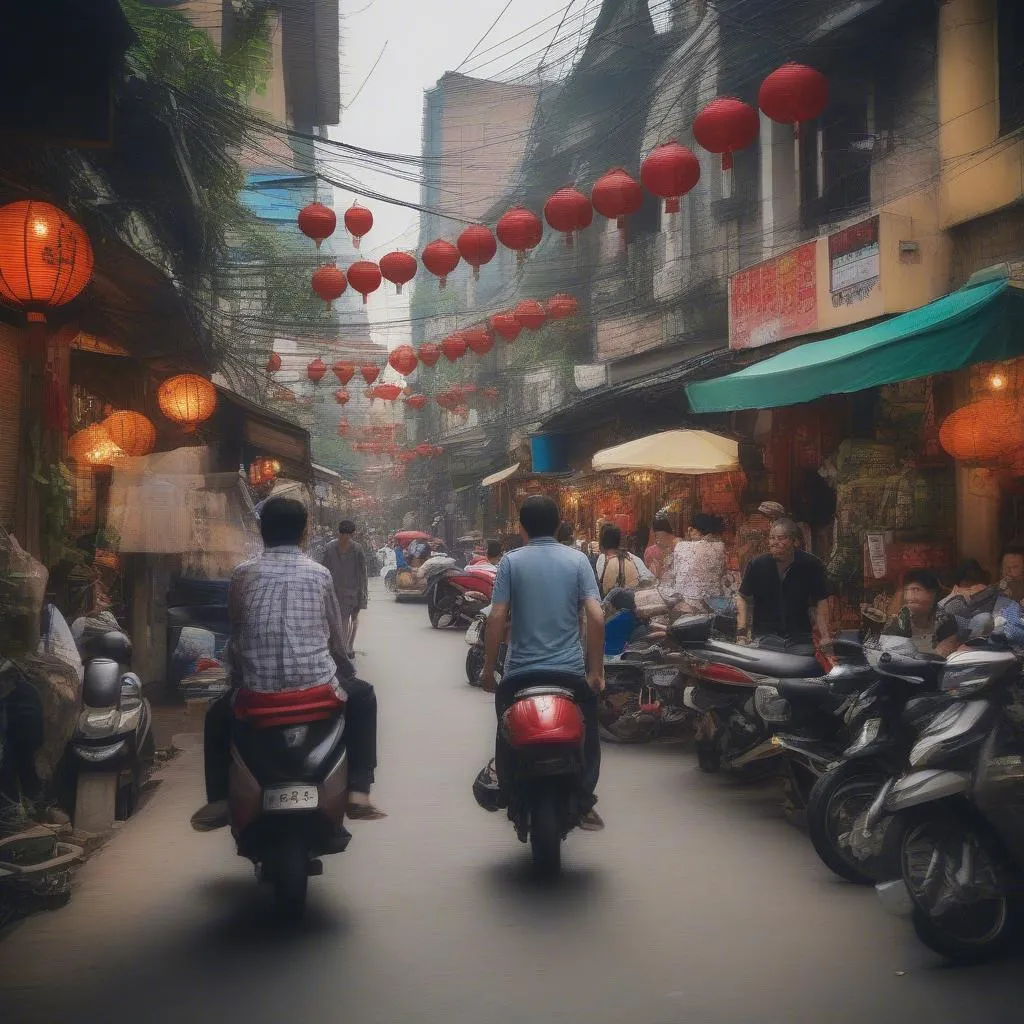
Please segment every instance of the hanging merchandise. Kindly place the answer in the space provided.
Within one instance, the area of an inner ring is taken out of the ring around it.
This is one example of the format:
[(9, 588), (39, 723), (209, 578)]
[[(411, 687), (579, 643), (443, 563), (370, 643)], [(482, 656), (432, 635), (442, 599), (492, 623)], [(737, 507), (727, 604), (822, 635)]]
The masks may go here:
[(393, 251), (384, 255), (379, 262), (380, 271), (384, 278), (396, 286), (396, 294), (401, 294), (403, 285), (412, 281), (418, 271), (418, 264), (415, 256), (403, 251)]
[(559, 293), (548, 300), (546, 308), (548, 319), (555, 321), (567, 319), (576, 316), (578, 305), (575, 298), (567, 294)]
[(674, 214), (680, 210), (680, 198), (690, 192), (700, 180), (700, 163), (692, 151), (674, 139), (655, 148), (644, 160), (641, 166), (641, 181), (648, 191), (664, 200), (665, 213)]
[(733, 97), (721, 97), (712, 101), (699, 112), (693, 123), (693, 136), (700, 146), (711, 153), (721, 154), (721, 164), (723, 172), (733, 168), (733, 153), (746, 148), (754, 142), (759, 133), (759, 120), (757, 112), (753, 107)]
[(818, 70), (805, 65), (791, 62), (781, 66), (765, 78), (759, 90), (758, 101), (761, 110), (774, 122), (793, 125), (795, 137), (799, 137), (800, 124), (819, 118), (828, 105), (829, 92), (828, 81)]
[(461, 334), (452, 334), (443, 341), (441, 345), (441, 350), (446, 359), (450, 362), (453, 363), (465, 355), (467, 346), (465, 340)]
[(314, 271), (311, 281), (312, 289), (317, 296), (327, 303), (329, 309), (332, 302), (338, 298), (347, 290), (347, 280), (345, 275), (335, 264), (328, 264)]
[(439, 278), (439, 289), (445, 289), (448, 275), (457, 268), (461, 257), (458, 249), (451, 243), (443, 239), (436, 239), (428, 244), (423, 250), (420, 257), (421, 261), (428, 271)]
[(337, 223), (336, 215), (334, 210), (317, 202), (313, 202), (304, 207), (298, 214), (298, 225), (302, 233), (314, 241), (317, 249), (321, 247), (322, 242), (334, 233)]
[(404, 378), (414, 372), (418, 364), (418, 359), (415, 350), (409, 345), (399, 345), (388, 356), (389, 365)]
[(418, 394), (410, 395), (406, 400), (407, 407), (417, 411), (424, 409), (427, 401), (426, 395)]
[(158, 405), (165, 416), (182, 427), (187, 432), (194, 431), (199, 424), (210, 418), (215, 410), (217, 402), (216, 388), (209, 380), (196, 374), (184, 374), (167, 379), (160, 385), (157, 395)]
[(276, 352), (272, 351), (267, 360), (265, 366), (267, 373), (273, 373), (278, 371), (281, 369), (282, 363), (281, 356)]
[(138, 457), (147, 455), (154, 450), (156, 439), (156, 428), (146, 416), (134, 411), (127, 410), (114, 412), (103, 421), (102, 425), (110, 438), (127, 456)]
[(326, 364), (318, 357), (309, 363), (306, 369), (306, 373), (309, 380), (315, 385), (321, 382), (327, 371)]
[(418, 357), (421, 362), (428, 367), (434, 367), (441, 356), (441, 350), (439, 346), (431, 342), (428, 342), (421, 345), (418, 350)]
[(366, 304), (368, 295), (380, 287), (382, 279), (381, 271), (377, 264), (370, 261), (358, 261), (350, 266), (347, 273), (348, 281), (356, 291), (362, 295), (363, 304)]
[(334, 396), (335, 400), (338, 404), (343, 406), (349, 402), (350, 398), (349, 392), (344, 388), (340, 388), (335, 391)]
[(485, 225), (474, 224), (468, 227), (460, 234), (457, 240), (457, 248), (463, 260), (473, 268), (473, 279), (478, 281), (480, 267), (487, 264), (494, 258), (497, 248), (497, 243), (493, 234)]
[(345, 213), (344, 220), (346, 228), (352, 237), (354, 248), (359, 249), (360, 239), (370, 231), (373, 225), (373, 217), (371, 211), (355, 202)]
[(573, 187), (561, 188), (549, 197), (544, 206), (544, 215), (547, 222), (554, 230), (564, 233), (567, 247), (572, 247), (574, 242), (574, 234), (586, 228), (591, 224), (593, 216), (593, 205), (587, 196)]
[(377, 379), (380, 373), (380, 367), (375, 364), (366, 363), (360, 366), (360, 372), (365, 382), (368, 386), (373, 384)]
[(543, 326), (547, 318), (547, 314), (544, 307), (539, 301), (531, 299), (524, 299), (515, 307), (514, 315), (523, 328), (537, 330)]
[(543, 234), (543, 226), (541, 220), (529, 210), (523, 207), (515, 207), (503, 214), (496, 224), (496, 231), (498, 238), (504, 246), (516, 252), (519, 264), (524, 261), (527, 251), (537, 246), (541, 241)]
[(492, 330), (508, 343), (512, 343), (522, 331), (522, 325), (513, 311), (494, 314), (489, 321)]
[(475, 327), (462, 332), (462, 335), (468, 348), (476, 354), (480, 356), (486, 355), (492, 349), (494, 341), (493, 337), (487, 329), (483, 327)]
[(347, 361), (339, 360), (334, 363), (332, 368), (333, 372), (341, 385), (344, 387), (350, 382), (355, 372), (355, 367), (353, 363)]
[(1024, 426), (1020, 410), (1015, 403), (1004, 399), (984, 398), (956, 410), (943, 421), (939, 431), (939, 440), (943, 449), (955, 459), (971, 463), (988, 462), (1007, 455), (1024, 446)]
[(613, 168), (600, 177), (593, 186), (591, 198), (594, 208), (606, 218), (616, 220), (619, 231), (624, 231), (626, 226), (625, 216), (634, 214), (640, 210), (643, 200), (643, 193), (638, 183), (622, 168)]

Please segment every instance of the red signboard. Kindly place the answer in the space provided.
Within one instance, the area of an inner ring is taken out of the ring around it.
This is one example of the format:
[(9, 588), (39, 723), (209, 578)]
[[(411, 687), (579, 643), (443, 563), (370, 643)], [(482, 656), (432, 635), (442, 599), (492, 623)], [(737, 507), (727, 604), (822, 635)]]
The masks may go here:
[(751, 267), (732, 276), (729, 285), (730, 296), (729, 343), (733, 350), (754, 348), (814, 331), (817, 326), (816, 243), (811, 241), (772, 260)]

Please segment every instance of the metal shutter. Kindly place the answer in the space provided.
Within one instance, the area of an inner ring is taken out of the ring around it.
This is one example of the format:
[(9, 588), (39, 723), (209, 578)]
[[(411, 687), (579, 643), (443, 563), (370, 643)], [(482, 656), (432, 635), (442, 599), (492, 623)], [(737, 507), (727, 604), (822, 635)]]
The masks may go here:
[(0, 324), (0, 524), (8, 529), (12, 528), (16, 505), (19, 441), (19, 418), (21, 373), (19, 354), (19, 335), (15, 329)]

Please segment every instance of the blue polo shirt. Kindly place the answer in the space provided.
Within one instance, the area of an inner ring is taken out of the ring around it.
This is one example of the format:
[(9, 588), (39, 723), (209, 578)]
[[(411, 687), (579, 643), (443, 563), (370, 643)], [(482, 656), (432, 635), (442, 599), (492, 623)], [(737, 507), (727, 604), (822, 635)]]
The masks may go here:
[(493, 604), (509, 604), (511, 615), (511, 636), (505, 676), (537, 671), (565, 672), (584, 675), (585, 661), (579, 633), (579, 611), (588, 597), (600, 601), (596, 578), (588, 559), (579, 551), (547, 537), (531, 540), (526, 546), (506, 553), (499, 564), (492, 597)]

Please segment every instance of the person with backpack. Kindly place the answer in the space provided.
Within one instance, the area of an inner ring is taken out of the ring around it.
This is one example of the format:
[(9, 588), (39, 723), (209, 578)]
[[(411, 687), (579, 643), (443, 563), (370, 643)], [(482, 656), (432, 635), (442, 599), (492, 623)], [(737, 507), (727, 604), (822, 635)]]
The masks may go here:
[(641, 559), (632, 553), (622, 548), (622, 536), (620, 528), (612, 524), (605, 524), (601, 530), (599, 543), (601, 552), (597, 557), (595, 571), (602, 599), (606, 597), (610, 591), (616, 588), (635, 590), (641, 583), (654, 580), (654, 576)]

